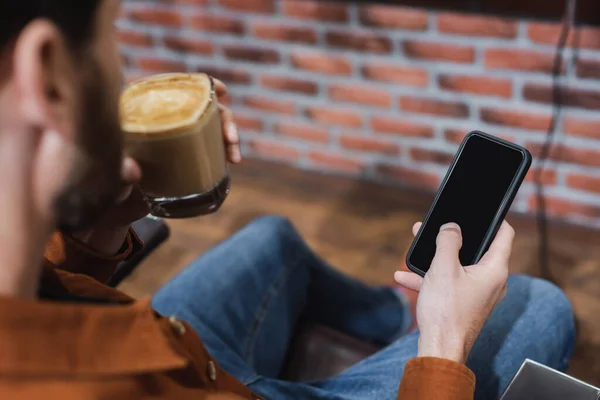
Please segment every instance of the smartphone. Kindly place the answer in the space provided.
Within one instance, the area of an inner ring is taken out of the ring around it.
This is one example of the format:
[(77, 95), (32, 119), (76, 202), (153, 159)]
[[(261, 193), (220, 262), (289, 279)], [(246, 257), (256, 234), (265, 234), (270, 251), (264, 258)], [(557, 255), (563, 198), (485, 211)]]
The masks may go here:
[(529, 169), (532, 159), (531, 155), (525, 148), (485, 133), (474, 130), (465, 137), (438, 191), (431, 207), (407, 254), (406, 261), (410, 270), (424, 276), (430, 267), (436, 250), (436, 238), (442, 225), (449, 222), (457, 223), (461, 228), (463, 240), (459, 256), (462, 266), (476, 264), (488, 249), (508, 211)]

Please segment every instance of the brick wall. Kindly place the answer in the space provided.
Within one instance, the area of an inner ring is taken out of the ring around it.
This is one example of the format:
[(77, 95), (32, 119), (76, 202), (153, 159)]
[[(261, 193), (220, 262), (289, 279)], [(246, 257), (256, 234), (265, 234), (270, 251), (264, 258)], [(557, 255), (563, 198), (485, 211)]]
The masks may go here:
[[(125, 3), (118, 31), (129, 78), (166, 71), (204, 71), (228, 82), (233, 96), (227, 100), (235, 110), (244, 141), (245, 155), (276, 160), (304, 168), (352, 175), (434, 191), (465, 132), (477, 128), (524, 145), (537, 155), (551, 119), (551, 75), (554, 47), (561, 29), (558, 24), (382, 5), (300, 0), (130, 0)], [(544, 178), (547, 188), (549, 211), (553, 216), (600, 227), (600, 28), (582, 27), (569, 40), (570, 47), (578, 43), (579, 51), (571, 47), (566, 51), (566, 66), (562, 79), (569, 87), (557, 145)], [(527, 213), (535, 208), (531, 175), (512, 208)]]

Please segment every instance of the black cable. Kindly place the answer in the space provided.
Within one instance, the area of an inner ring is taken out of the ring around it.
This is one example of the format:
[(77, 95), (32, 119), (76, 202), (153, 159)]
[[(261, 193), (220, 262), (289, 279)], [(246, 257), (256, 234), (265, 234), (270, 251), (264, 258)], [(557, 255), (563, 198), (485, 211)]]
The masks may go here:
[(546, 207), (546, 200), (544, 194), (543, 175), (546, 161), (550, 154), (558, 124), (560, 119), (563, 102), (563, 92), (559, 79), (563, 69), (564, 52), (570, 32), (575, 22), (575, 15), (577, 0), (567, 0), (566, 4), (565, 19), (556, 49), (554, 58), (552, 76), (552, 95), (553, 113), (550, 125), (546, 135), (546, 139), (542, 147), (538, 161), (539, 166), (536, 172), (535, 180), (537, 204), (537, 215), (539, 242), (539, 252), (540, 272), (542, 277), (555, 283), (549, 265), (549, 250), (548, 221)]

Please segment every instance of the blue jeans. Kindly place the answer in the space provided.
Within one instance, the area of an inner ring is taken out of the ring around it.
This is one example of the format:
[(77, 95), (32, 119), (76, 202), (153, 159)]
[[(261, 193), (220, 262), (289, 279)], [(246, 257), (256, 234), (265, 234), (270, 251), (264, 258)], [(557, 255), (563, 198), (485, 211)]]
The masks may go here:
[[(288, 220), (278, 217), (263, 217), (250, 224), (232, 237), (209, 251), (159, 290), (152, 301), (155, 309), (165, 315), (175, 315), (188, 322), (201, 336), (208, 350), (222, 367), (256, 392), (269, 399), (338, 399), (342, 400), (395, 399), (405, 364), (417, 354), (418, 331), (407, 332), (411, 319), (408, 309), (398, 291), (387, 287), (371, 287), (339, 273), (310, 251)], [(567, 368), (574, 344), (574, 321), (570, 303), (559, 288), (543, 280), (517, 275), (509, 277), (507, 295), (491, 315), (473, 349), (467, 364), (477, 376), (476, 399), (497, 399), (526, 357), (563, 371)], [(279, 379), (288, 346), (300, 317), (323, 324), (358, 338), (385, 346), (382, 350), (331, 379), (316, 382), (296, 383)]]

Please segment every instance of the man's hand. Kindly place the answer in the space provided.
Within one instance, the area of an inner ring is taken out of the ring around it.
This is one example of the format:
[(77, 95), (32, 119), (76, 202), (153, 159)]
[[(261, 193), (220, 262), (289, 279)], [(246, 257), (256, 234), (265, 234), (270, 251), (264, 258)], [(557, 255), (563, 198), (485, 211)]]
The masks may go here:
[[(464, 267), (459, 262), (459, 251), (462, 245), (462, 237), (460, 227), (452, 223), (442, 226), (438, 235), (436, 253), (431, 266), (424, 278), (412, 272), (399, 271), (395, 273), (395, 280), (401, 285), (420, 292), (417, 303), (417, 321), (420, 332), (418, 351), (418, 357), (437, 357), (449, 359), (464, 364), (472, 347), (489, 315), (506, 293), (506, 284), (508, 276), (508, 266), (514, 235), (514, 229), (504, 221), (487, 253), (478, 264)], [(413, 227), (413, 235), (419, 230), (420, 222)]]
[[(133, 158), (125, 157), (122, 166), (122, 174), (123, 188), (116, 205), (102, 220), (99, 224), (90, 229), (73, 235), (77, 239), (99, 252), (108, 255), (116, 254), (124, 242), (126, 236), (131, 223), (149, 214), (149, 209), (136, 185), (140, 180), (143, 172)], [(226, 147), (226, 155), (228, 162), (235, 164), (240, 163), (242, 159), (240, 148), (240, 140), (239, 133), (235, 124), (232, 111), (228, 108), (219, 103), (223, 134)], [(227, 95), (228, 91), (224, 83), (214, 78), (216, 96), (221, 99)]]

